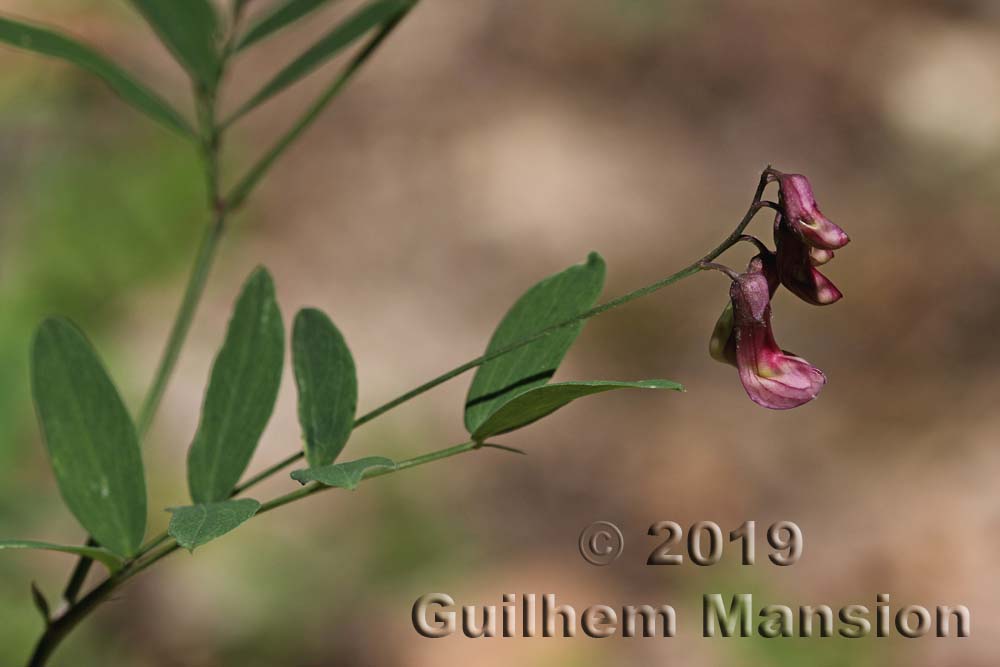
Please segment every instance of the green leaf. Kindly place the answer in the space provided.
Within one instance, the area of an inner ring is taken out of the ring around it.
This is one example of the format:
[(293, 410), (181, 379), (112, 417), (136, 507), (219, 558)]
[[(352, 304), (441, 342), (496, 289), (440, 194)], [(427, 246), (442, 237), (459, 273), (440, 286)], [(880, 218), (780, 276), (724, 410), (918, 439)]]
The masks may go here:
[(376, 0), (369, 3), (346, 19), (280, 72), (233, 115), (233, 119), (240, 117), (309, 74), (370, 30), (391, 20), (410, 6), (410, 0)]
[[(483, 364), (475, 374), (467, 398), (465, 410), (465, 425), (470, 433), (475, 432), (489, 416), (514, 395), (529, 388), (545, 384), (552, 377), (568, 350), (583, 328), (583, 321), (557, 330), (538, 340)], [(591, 253), (585, 264), (575, 265), (536, 284), (518, 300), (505, 316), (491, 338), (485, 354), (499, 350), (548, 327), (565, 321), (591, 308), (599, 297), (605, 277), (605, 263), (598, 253)]]
[(93, 49), (71, 38), (51, 30), (0, 17), (0, 41), (9, 45), (67, 61), (99, 77), (126, 102), (169, 128), (188, 137), (193, 137), (194, 133), (189, 123), (162, 98), (139, 82), (121, 68)]
[(333, 463), (348, 441), (353, 427), (358, 397), (358, 387), (354, 361), (341, 333), (323, 312), (315, 309), (303, 309), (298, 313), (294, 325), (292, 351), (295, 376), (298, 389), (298, 413), (303, 432), (306, 458), (311, 468), (316, 468)]
[(487, 438), (521, 428), (550, 414), (581, 397), (619, 389), (667, 389), (677, 391), (684, 391), (682, 385), (668, 380), (647, 380), (635, 382), (601, 381), (557, 383), (531, 388), (516, 395), (501, 406), (484, 420), (472, 434), (474, 440), (481, 442)]
[(216, 42), (219, 29), (217, 16), (209, 0), (129, 0), (144, 17), (176, 59), (196, 81), (209, 90), (214, 89), (218, 79), (220, 60)]
[(199, 504), (226, 500), (246, 469), (273, 411), (281, 379), (284, 353), (284, 331), (271, 277), (265, 269), (259, 267), (248, 279), (236, 304), (223, 345), (214, 362), (202, 409), (200, 424), (188, 454), (188, 479), (192, 499)]
[(172, 514), (167, 533), (175, 539), (180, 546), (192, 552), (197, 548), (230, 532), (250, 519), (257, 513), (262, 504), (253, 499), (235, 499), (220, 502), (168, 508)]
[(79, 329), (65, 319), (51, 318), (42, 323), (35, 335), (32, 352), (32, 389), (36, 410), (57, 482), (63, 498), (70, 510), (98, 543), (119, 556), (132, 556), (140, 546), (146, 528), (146, 490), (138, 437), (133, 423), (117, 391), (93, 348)]
[(45, 550), (73, 554), (100, 562), (108, 568), (109, 572), (113, 574), (120, 570), (122, 566), (122, 559), (107, 549), (99, 547), (94, 547), (59, 545), (43, 542), (27, 540), (0, 540), (0, 550), (9, 549), (24, 549)]
[(310, 482), (318, 482), (326, 486), (354, 490), (364, 477), (366, 472), (371, 469), (396, 469), (396, 463), (390, 459), (383, 457), (366, 457), (354, 461), (295, 471), (291, 473), (291, 478), (304, 485)]
[(311, 13), (332, 0), (286, 0), (255, 22), (247, 32), (238, 42), (235, 50), (240, 51), (265, 38)]

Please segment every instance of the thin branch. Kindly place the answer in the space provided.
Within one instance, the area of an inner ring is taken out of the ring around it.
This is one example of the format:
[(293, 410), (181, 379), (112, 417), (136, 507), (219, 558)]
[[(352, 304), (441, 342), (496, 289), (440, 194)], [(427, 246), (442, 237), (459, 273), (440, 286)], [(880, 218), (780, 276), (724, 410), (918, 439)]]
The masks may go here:
[[(743, 218), (730, 235), (718, 246), (696, 262), (661, 280), (605, 303), (562, 323), (547, 328), (504, 349), (468, 362), (411, 391), (358, 419), (354, 427), (373, 419), (415, 396), (491, 359), (516, 349), (561, 328), (605, 312), (652, 293), (701, 271), (716, 258), (741, 240), (741, 235), (762, 206), (761, 199), (765, 187), (773, 175), (769, 167), (762, 174), (752, 202)], [(141, 550), (140, 555), (120, 571), (110, 577), (52, 621), (40, 639), (28, 667), (43, 667), (51, 654), (65, 636), (115, 590), (126, 581), (177, 550), (180, 546), (164, 534), (153, 540)], [(471, 441), (398, 462), (395, 468), (373, 469), (365, 474), (362, 479), (369, 479), (440, 460), (487, 446), (515, 451), (511, 448), (491, 443), (486, 444)], [(256, 514), (259, 515), (315, 494), (329, 487), (315, 483), (266, 502)], [(258, 475), (250, 481), (254, 483), (274, 474), (287, 464), (299, 458), (301, 453), (269, 468), (266, 475)], [(248, 483), (240, 487), (244, 490), (253, 484)]]

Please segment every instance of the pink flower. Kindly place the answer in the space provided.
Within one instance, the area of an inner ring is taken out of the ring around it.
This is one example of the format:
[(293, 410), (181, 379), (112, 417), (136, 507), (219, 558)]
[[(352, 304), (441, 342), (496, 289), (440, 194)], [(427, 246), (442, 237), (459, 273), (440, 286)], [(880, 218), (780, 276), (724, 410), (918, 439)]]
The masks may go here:
[(777, 274), (780, 281), (787, 289), (803, 300), (814, 305), (829, 305), (842, 298), (842, 294), (836, 286), (814, 266), (832, 260), (833, 252), (829, 250), (811, 248), (798, 236), (783, 215), (779, 212), (775, 219), (774, 238), (777, 250)]
[[(718, 319), (710, 339), (709, 351), (711, 356), (716, 360), (737, 367), (736, 340), (734, 329), (734, 314), (732, 302), (729, 302)], [(747, 272), (761, 273), (765, 276), (769, 289), (769, 296), (772, 298), (779, 285), (775, 254), (762, 247), (759, 254), (751, 259), (747, 267)]]
[(805, 176), (797, 174), (782, 174), (777, 177), (779, 184), (779, 206), (785, 215), (791, 229), (809, 246), (822, 250), (835, 250), (846, 245), (850, 240), (847, 234), (838, 226), (825, 217), (817, 206), (810, 183)]
[(732, 307), (733, 335), (735, 339), (736, 364), (742, 384), (752, 401), (764, 407), (772, 409), (788, 409), (800, 406), (814, 399), (826, 382), (826, 375), (805, 360), (782, 350), (775, 341), (771, 326), (771, 289), (765, 271), (749, 270), (733, 281), (730, 291)]

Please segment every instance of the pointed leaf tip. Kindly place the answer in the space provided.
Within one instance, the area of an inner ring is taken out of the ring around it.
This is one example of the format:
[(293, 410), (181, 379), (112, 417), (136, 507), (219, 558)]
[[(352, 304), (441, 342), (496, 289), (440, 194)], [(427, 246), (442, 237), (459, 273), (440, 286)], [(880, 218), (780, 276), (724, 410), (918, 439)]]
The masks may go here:
[(51, 622), (51, 611), (47, 599), (35, 581), (31, 581), (31, 592), (34, 605), (41, 615), (47, 627)]
[(603, 392), (621, 389), (664, 389), (676, 391), (684, 391), (682, 385), (668, 380), (644, 380), (635, 382), (601, 381), (557, 383), (531, 388), (516, 395), (490, 415), (472, 435), (473, 439), (479, 441), (521, 428), (550, 414), (579, 398)]

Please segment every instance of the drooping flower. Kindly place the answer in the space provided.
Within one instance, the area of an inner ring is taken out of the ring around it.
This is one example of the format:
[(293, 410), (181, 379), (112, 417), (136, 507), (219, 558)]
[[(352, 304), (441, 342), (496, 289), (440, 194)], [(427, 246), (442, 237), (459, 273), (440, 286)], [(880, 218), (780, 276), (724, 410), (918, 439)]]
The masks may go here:
[(779, 206), (793, 231), (809, 246), (822, 250), (835, 250), (846, 245), (850, 240), (847, 234), (838, 226), (825, 217), (817, 206), (811, 186), (807, 178), (799, 174), (782, 174), (777, 177), (779, 185)]
[(748, 270), (733, 281), (730, 291), (737, 368), (742, 383), (751, 400), (764, 407), (772, 409), (788, 409), (800, 406), (816, 397), (826, 381), (825, 374), (805, 360), (781, 349), (775, 341), (771, 325), (771, 290), (768, 279), (763, 271)]
[[(717, 321), (710, 340), (709, 350), (712, 357), (718, 361), (737, 367), (736, 342), (734, 327), (734, 316), (733, 305), (730, 300)], [(775, 254), (760, 246), (760, 253), (751, 259), (747, 268), (747, 272), (762, 273), (768, 282), (769, 298), (773, 296), (779, 285), (779, 281)]]
[(774, 236), (777, 252), (777, 274), (780, 281), (787, 289), (803, 300), (814, 305), (829, 305), (842, 298), (842, 293), (830, 280), (815, 267), (832, 259), (833, 251), (813, 248), (806, 244), (793, 229), (780, 211), (775, 218)]

